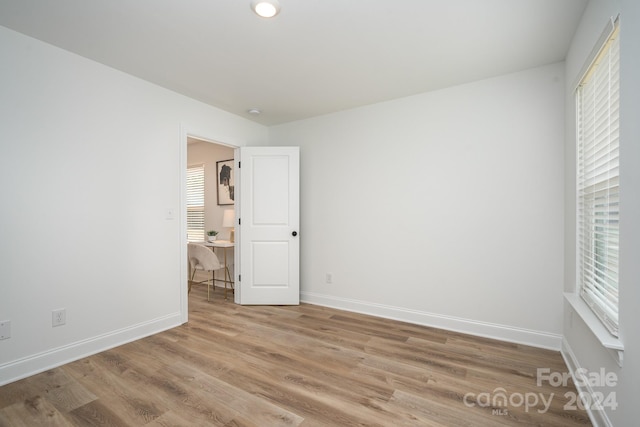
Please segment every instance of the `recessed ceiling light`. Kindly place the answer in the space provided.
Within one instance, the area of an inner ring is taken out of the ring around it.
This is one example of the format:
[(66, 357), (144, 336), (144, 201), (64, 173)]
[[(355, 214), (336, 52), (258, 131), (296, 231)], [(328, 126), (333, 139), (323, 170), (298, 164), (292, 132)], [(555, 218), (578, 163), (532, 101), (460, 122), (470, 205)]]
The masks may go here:
[(257, 108), (251, 108), (248, 110), (247, 111), (249, 114), (257, 116), (261, 114), (261, 110)]
[(280, 6), (278, 0), (252, 0), (251, 5), (251, 9), (258, 15), (265, 18), (270, 18), (276, 16), (280, 10)]

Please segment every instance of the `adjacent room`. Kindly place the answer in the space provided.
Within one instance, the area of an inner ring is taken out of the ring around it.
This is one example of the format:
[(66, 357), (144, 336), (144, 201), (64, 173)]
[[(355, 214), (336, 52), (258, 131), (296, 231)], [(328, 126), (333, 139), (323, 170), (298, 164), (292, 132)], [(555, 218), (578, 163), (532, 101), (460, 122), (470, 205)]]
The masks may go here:
[[(640, 393), (639, 286), (640, 218), (640, 84), (640, 3), (635, 0), (506, 0), (290, 1), (113, 0), (108, 2), (0, 0), (0, 299), (0, 425), (466, 425), (635, 426), (634, 400)], [(217, 256), (220, 267), (192, 275), (188, 244), (196, 242)], [(296, 300), (250, 300), (251, 289), (272, 293), (284, 283)], [(295, 180), (253, 162), (255, 152), (295, 170)], [(264, 197), (258, 192), (276, 186), (283, 196)], [(204, 283), (213, 274), (215, 289)]]
[(216, 285), (220, 285), (229, 291), (233, 290), (235, 231), (235, 184), (233, 171), (234, 161), (234, 149), (214, 142), (188, 137), (187, 142), (186, 209), (187, 213), (187, 243), (207, 246), (216, 256), (212, 257), (205, 251), (205, 259), (212, 258), (217, 262), (215, 271), (202, 268), (193, 268), (189, 262), (189, 280), (200, 284), (204, 282), (213, 291)]

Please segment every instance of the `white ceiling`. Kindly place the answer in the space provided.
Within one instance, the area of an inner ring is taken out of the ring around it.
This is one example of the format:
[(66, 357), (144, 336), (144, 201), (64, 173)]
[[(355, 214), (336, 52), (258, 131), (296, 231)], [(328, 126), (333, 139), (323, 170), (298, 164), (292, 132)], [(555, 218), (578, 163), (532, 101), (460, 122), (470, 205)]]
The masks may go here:
[[(10, 28), (233, 113), (266, 125), (277, 124), (424, 92), (560, 61), (564, 59), (574, 32), (588, 0), (280, 0), (282, 11), (271, 21), (258, 17), (249, 9), (250, 0), (0, 0), (0, 25)], [(264, 111), (259, 117), (250, 116), (246, 111), (254, 106)]]

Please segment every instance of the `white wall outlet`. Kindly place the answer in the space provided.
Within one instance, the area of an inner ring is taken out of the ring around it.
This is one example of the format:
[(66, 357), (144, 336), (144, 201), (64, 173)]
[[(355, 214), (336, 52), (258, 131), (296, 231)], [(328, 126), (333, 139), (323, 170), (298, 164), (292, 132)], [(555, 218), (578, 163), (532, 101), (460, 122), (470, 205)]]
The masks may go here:
[(174, 209), (172, 208), (167, 208), (165, 211), (165, 219), (168, 220), (174, 220), (176, 214)]
[(11, 337), (11, 322), (10, 320), (6, 320), (4, 321), (0, 321), (0, 340), (2, 340), (7, 339)]
[(64, 325), (66, 322), (66, 309), (57, 309), (59, 310), (54, 310), (52, 313), (52, 326), (54, 327)]
[(332, 273), (326, 273), (325, 279), (325, 283), (328, 284), (332, 284), (333, 280)]

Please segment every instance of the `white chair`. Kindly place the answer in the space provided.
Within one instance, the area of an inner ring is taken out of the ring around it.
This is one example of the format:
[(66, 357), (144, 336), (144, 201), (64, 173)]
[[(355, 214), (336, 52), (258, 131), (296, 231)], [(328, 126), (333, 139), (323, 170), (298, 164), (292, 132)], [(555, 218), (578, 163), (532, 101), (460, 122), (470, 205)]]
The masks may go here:
[[(210, 301), (210, 284), (215, 288), (215, 271), (223, 268), (214, 252), (205, 246), (194, 243), (188, 243), (188, 258), (191, 269), (191, 276), (189, 282), (189, 292), (190, 292), (194, 277), (197, 270), (208, 272), (211, 272), (211, 279), (206, 279), (207, 287), (207, 300)], [(196, 282), (198, 283), (205, 283), (204, 282)]]

